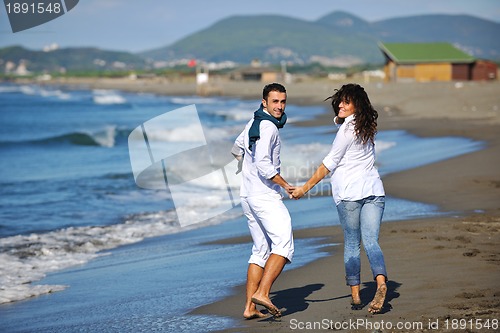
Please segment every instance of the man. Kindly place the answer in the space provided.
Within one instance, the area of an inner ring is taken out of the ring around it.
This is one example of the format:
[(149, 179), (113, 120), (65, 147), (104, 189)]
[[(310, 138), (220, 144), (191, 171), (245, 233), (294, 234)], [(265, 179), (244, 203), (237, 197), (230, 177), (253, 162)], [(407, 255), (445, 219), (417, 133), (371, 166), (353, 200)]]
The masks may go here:
[(261, 106), (254, 114), (254, 118), (248, 122), (245, 128), (236, 140), (231, 153), (240, 161), (242, 172), (242, 183), (240, 191), (241, 202), (244, 213), (248, 220), (248, 224), (253, 241), (252, 253), (248, 262), (245, 309), (243, 314), (246, 319), (266, 317), (256, 308), (256, 304), (263, 306), (275, 317), (281, 317), (281, 312), (271, 301), (269, 295), (272, 285), (283, 269), (285, 264), (291, 262), (293, 256), (294, 248), (290, 214), (282, 201), (281, 186), (289, 195), (295, 189), (280, 176), (280, 153), (281, 143), (278, 129), (283, 127), (286, 122), (285, 110), (287, 94), (284, 85), (273, 83), (264, 87)]

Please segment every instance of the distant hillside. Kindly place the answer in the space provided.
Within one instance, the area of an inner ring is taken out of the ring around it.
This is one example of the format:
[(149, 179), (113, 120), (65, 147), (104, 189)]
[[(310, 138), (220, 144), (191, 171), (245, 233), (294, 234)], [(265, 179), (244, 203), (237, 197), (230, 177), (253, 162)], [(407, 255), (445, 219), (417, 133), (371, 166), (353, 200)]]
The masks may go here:
[(274, 63), (284, 60), (306, 63), (319, 60), (323, 62), (335, 64), (374, 63), (383, 63), (383, 57), (377, 46), (377, 41), (390, 42), (430, 42), (435, 41), (450, 42), (477, 58), (500, 59), (500, 24), (468, 15), (424, 15), (390, 19), (374, 22), (369, 22), (346, 12), (334, 12), (314, 21), (308, 21), (281, 16), (234, 16), (220, 21), (171, 45), (141, 53), (142, 56), (156, 60), (169, 60), (183, 58), (194, 58), (210, 61), (230, 60), (241, 63), (247, 63), (256, 58)]
[(375, 39), (371, 36), (353, 31), (345, 30), (341, 28), (333, 29), (329, 26), (312, 22), (281, 16), (234, 16), (222, 20), (208, 28), (185, 38), (169, 46), (148, 52), (142, 53), (143, 56), (157, 60), (173, 59), (177, 58), (190, 57), (212, 61), (230, 60), (241, 63), (249, 63), (253, 58), (276, 63), (282, 60), (289, 60), (300, 63), (308, 63), (312, 57), (327, 57), (342, 62), (358, 63), (366, 61), (381, 61), (382, 58)]
[(371, 23), (352, 14), (346, 12), (340, 11), (336, 11), (322, 17), (318, 19), (315, 23), (327, 26), (334, 28), (338, 28), (346, 30), (353, 30), (359, 32), (366, 33), (370, 35), (372, 34), (373, 30)]
[(369, 22), (349, 13), (337, 11), (322, 17), (315, 21), (308, 21), (289, 17), (270, 15), (248, 16), (233, 16), (219, 21), (205, 29), (190, 35), (170, 45), (137, 54), (102, 50), (95, 48), (72, 48), (58, 49), (47, 52), (31, 50), (17, 46), (0, 49), (0, 68), (7, 72), (25, 68), (30, 72), (53, 71), (95, 71), (143, 69), (155, 66), (150, 62), (158, 61), (157, 65), (171, 61), (193, 58), (210, 62), (231, 61), (245, 65), (255, 59), (276, 64), (284, 60), (299, 64), (320, 63), (327, 66), (348, 67), (360, 64), (382, 64), (384, 60), (382, 53), (379, 49), (378, 42), (449, 42), (475, 57), (500, 61), (500, 23), (490, 21), (467, 15), (424, 15), (396, 18), (373, 22)]
[(10, 62), (17, 67), (21, 62), (25, 64), (28, 70), (33, 72), (48, 71), (52, 72), (63, 71), (117, 70), (124, 69), (144, 68), (146, 61), (140, 56), (124, 52), (109, 51), (101, 50), (94, 48), (66, 48), (53, 50), (48, 52), (31, 50), (18, 46), (14, 46), (0, 49), (0, 63), (3, 67)]

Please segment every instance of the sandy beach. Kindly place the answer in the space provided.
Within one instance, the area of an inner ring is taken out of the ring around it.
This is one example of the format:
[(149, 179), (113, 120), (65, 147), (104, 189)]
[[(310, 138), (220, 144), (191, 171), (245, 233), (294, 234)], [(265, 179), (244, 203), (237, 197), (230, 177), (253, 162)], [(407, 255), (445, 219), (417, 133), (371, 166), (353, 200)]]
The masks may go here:
[[(347, 331), (416, 331), (486, 331), (482, 323), (497, 323), (500, 318), (500, 289), (497, 284), (500, 274), (500, 171), (499, 112), (500, 100), (498, 83), (456, 83), (364, 84), (372, 102), (380, 112), (379, 130), (403, 129), (420, 136), (462, 136), (484, 141), (487, 147), (480, 151), (408, 171), (390, 175), (383, 180), (388, 195), (438, 205), (443, 211), (454, 212), (451, 217), (386, 223), (382, 225), (381, 240), (389, 271), (388, 295), (383, 313), (378, 315), (368, 314), (367, 307), (359, 311), (350, 310), (348, 288), (344, 283), (344, 271), (341, 247), (332, 247), (329, 256), (304, 267), (284, 273), (273, 286), (273, 302), (284, 309), (284, 316), (278, 321), (270, 319), (249, 321), (241, 319), (241, 326), (228, 332), (257, 332), (324, 331), (332, 328)], [(215, 314), (223, 316), (241, 317), (244, 294), (243, 286), (232, 297), (196, 310), (195, 313)], [(338, 85), (309, 87), (288, 86), (290, 102), (312, 103), (315, 97), (318, 105)], [(342, 243), (342, 233), (338, 226), (294, 233), (296, 237), (328, 237), (328, 243)], [(363, 275), (362, 297), (365, 305), (372, 299), (375, 289), (365, 256), (362, 267)], [(332, 115), (326, 112), (324, 117), (303, 125), (312, 126), (330, 121)]]
[[(426, 137), (445, 136), (458, 136), (483, 141), (486, 147), (479, 151), (384, 177), (384, 186), (389, 196), (437, 205), (443, 212), (453, 212), (444, 217), (384, 223), (381, 229), (380, 241), (386, 260), (389, 276), (387, 299), (382, 314), (372, 315), (367, 312), (367, 305), (361, 311), (351, 311), (349, 290), (344, 281), (342, 246), (326, 246), (330, 255), (300, 268), (284, 272), (273, 286), (273, 302), (284, 311), (281, 319), (246, 320), (242, 318), (244, 299), (244, 286), (237, 287), (232, 296), (194, 310), (193, 314), (215, 315), (240, 319), (239, 326), (225, 332), (262, 332), (325, 331), (329, 330), (381, 332), (404, 331), (412, 332), (445, 331), (498, 332), (500, 316), (500, 287), (496, 284), (500, 277), (500, 138), (500, 82), (441, 82), (392, 84), (379, 82), (366, 83), (358, 82), (365, 87), (375, 108), (379, 111), (379, 130), (405, 130), (413, 134)], [(110, 80), (70, 80), (49, 83), (82, 88), (115, 89), (139, 92), (191, 95), (198, 91), (194, 83), (170, 83), (166, 81)], [(343, 83), (322, 81), (286, 84), (290, 104), (325, 105), (325, 114), (314, 120), (298, 124), (306, 128), (332, 122), (328, 103), (322, 101)], [(207, 91), (218, 95), (245, 98), (260, 98), (262, 87), (261, 82), (239, 83), (220, 81)], [(295, 238), (315, 238), (327, 244), (343, 244), (342, 231), (338, 226), (296, 231)], [(374, 297), (375, 285), (371, 278), (366, 257), (362, 254), (362, 300), (365, 305)], [(224, 240), (227, 243), (250, 243), (250, 237)]]

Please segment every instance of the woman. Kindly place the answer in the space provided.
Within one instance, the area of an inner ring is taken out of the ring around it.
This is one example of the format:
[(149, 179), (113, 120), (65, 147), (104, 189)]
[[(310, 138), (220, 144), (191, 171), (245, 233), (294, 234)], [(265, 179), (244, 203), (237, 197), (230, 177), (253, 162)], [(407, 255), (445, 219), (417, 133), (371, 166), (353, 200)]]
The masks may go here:
[(358, 310), (362, 308), (360, 293), (360, 245), (362, 240), (364, 248), (369, 260), (374, 279), (377, 283), (377, 291), (368, 308), (369, 313), (379, 313), (383, 306), (387, 290), (386, 284), (387, 274), (383, 254), (378, 242), (379, 230), (385, 205), (385, 194), (382, 182), (375, 166), (375, 150), (374, 141), (377, 130), (377, 123), (378, 113), (372, 106), (367, 94), (361, 85), (354, 84), (345, 84), (334, 95), (327, 98), (332, 100), (332, 106), (336, 116), (334, 120), (336, 124), (341, 124), (329, 153), (310, 179), (301, 187), (296, 188), (292, 195), (295, 199), (299, 199), (327, 175), (331, 173), (332, 194), (335, 202), (344, 234), (344, 259), (346, 275), (346, 283), (351, 289), (352, 301), (352, 308)]

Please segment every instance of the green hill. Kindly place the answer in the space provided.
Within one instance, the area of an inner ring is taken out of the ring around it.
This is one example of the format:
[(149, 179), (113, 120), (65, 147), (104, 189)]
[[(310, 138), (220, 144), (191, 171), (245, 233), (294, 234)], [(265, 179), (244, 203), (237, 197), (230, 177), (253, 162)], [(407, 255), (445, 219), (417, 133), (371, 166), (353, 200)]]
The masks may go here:
[(241, 63), (247, 63), (256, 58), (265, 61), (277, 63), (282, 60), (289, 60), (300, 63), (308, 63), (313, 56), (333, 58), (350, 58), (353, 62), (376, 61), (383, 61), (375, 39), (371, 36), (356, 32), (345, 31), (317, 23), (281, 16), (268, 16), (234, 16), (220, 21), (206, 29), (191, 35), (169, 46), (143, 53), (143, 56), (157, 60), (190, 57), (213, 61), (230, 60)]
[(192, 58), (209, 62), (231, 61), (242, 64), (247, 64), (256, 59), (278, 65), (283, 60), (299, 64), (320, 63), (327, 66), (348, 67), (360, 64), (382, 64), (384, 60), (382, 53), (379, 49), (378, 42), (447, 42), (453, 44), (474, 57), (500, 61), (500, 23), (490, 21), (467, 15), (422, 15), (369, 22), (349, 13), (337, 11), (324, 16), (315, 21), (310, 21), (275, 15), (243, 16), (233, 16), (219, 21), (203, 30), (192, 34), (170, 45), (136, 54), (103, 50), (95, 48), (71, 48), (59, 49), (48, 52), (31, 50), (17, 46), (0, 49), (0, 66), (4, 67), (9, 63), (14, 63), (17, 67), (22, 61), (31, 72), (84, 71), (120, 71), (148, 69), (153, 61), (166, 62)]
[(248, 63), (254, 58), (275, 63), (284, 60), (307, 63), (316, 59), (329, 60), (333, 62), (346, 62), (383, 63), (383, 57), (377, 46), (377, 42), (450, 42), (476, 57), (496, 60), (500, 58), (500, 39), (495, 37), (500, 35), (500, 24), (467, 15), (423, 15), (369, 22), (346, 12), (334, 12), (314, 21), (308, 21), (281, 16), (235, 16), (222, 20), (203, 30), (190, 35), (171, 45), (141, 53), (142, 56), (156, 60), (167, 60), (185, 58), (194, 58), (210, 61), (230, 60), (241, 63)]
[(58, 49), (48, 52), (36, 50), (31, 50), (18, 46), (6, 47), (0, 50), (0, 62), (4, 64), (11, 62), (17, 65), (21, 62), (25, 63), (29, 71), (34, 72), (41, 72), (46, 71), (50, 72), (71, 71), (89, 71), (124, 70), (140, 68), (144, 68), (146, 64), (145, 59), (137, 55), (125, 52), (107, 51), (94, 48), (68, 48)]

